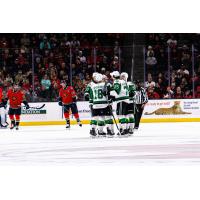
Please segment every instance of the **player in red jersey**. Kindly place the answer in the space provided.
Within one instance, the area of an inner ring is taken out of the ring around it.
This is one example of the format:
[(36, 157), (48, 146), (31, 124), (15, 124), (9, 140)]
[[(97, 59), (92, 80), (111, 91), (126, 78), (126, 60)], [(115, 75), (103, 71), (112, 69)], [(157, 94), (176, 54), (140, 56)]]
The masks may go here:
[(28, 109), (30, 108), (26, 100), (25, 99), (24, 93), (21, 91), (20, 87), (16, 84), (14, 84), (12, 88), (8, 90), (7, 95), (7, 97), (9, 101), (10, 106), (8, 111), (9, 117), (11, 121), (11, 125), (10, 129), (13, 129), (15, 126), (17, 131), (19, 128), (20, 119), (21, 111), (21, 104), (23, 103), (25, 105), (26, 109)]
[(66, 82), (65, 81), (61, 81), (61, 85), (62, 87), (59, 92), (59, 103), (58, 101), (59, 106), (63, 106), (64, 108), (64, 116), (66, 120), (66, 128), (70, 128), (70, 119), (69, 114), (71, 108), (72, 113), (76, 119), (79, 126), (82, 126), (82, 124), (80, 120), (76, 103), (77, 97), (75, 92), (72, 86), (67, 86)]
[(3, 90), (0, 84), (0, 127), (5, 128), (9, 125), (7, 124), (6, 120), (6, 101), (3, 94)]

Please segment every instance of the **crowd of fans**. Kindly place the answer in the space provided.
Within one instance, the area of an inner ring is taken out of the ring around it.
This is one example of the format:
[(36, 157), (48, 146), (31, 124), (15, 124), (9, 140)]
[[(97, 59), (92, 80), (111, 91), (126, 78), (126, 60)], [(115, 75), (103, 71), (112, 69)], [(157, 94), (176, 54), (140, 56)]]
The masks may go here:
[(121, 45), (123, 34), (0, 34), (0, 84), (3, 84), (4, 88), (8, 88), (14, 82), (19, 83), (24, 90), (29, 101), (35, 100), (36, 101), (56, 101), (58, 96), (58, 92), (60, 88), (60, 80), (67, 80), (69, 84), (73, 85), (77, 93), (79, 100), (83, 100), (83, 94), (86, 86), (91, 79), (91, 76), (94, 71), (98, 71), (107, 74), (114, 70), (119, 70), (119, 45)]
[[(168, 99), (175, 98), (173, 99), (192, 98), (200, 98), (200, 43), (199, 45), (200, 38), (199, 34), (147, 34), (146, 37), (146, 77), (145, 87), (148, 93), (149, 99)], [(193, 58), (192, 55), (192, 50), (193, 52)]]
[[(61, 80), (66, 80), (73, 85), (77, 93), (79, 100), (83, 100), (83, 95), (86, 85), (90, 82), (92, 73), (97, 71), (109, 76), (110, 71), (119, 70), (121, 64), (120, 59), (120, 48), (123, 44), (124, 34), (0, 34), (0, 85), (7, 89), (14, 83), (19, 83), (25, 92), (29, 101), (56, 101), (57, 99)], [(145, 87), (148, 93), (149, 99), (178, 98), (200, 98), (200, 42), (200, 34), (146, 34), (145, 44), (146, 46), (146, 78)], [(192, 53), (191, 44), (194, 44), (194, 73), (192, 70)]]

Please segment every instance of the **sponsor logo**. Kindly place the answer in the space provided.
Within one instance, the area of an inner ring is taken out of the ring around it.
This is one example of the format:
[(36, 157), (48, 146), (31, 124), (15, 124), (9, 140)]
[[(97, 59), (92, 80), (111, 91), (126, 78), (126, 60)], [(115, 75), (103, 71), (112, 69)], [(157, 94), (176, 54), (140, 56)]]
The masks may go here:
[(24, 105), (22, 108), (22, 114), (28, 115), (41, 114), (47, 114), (47, 109), (46, 111), (45, 106), (40, 107), (42, 108), (38, 107), (31, 107), (28, 109), (24, 108), (26, 107)]

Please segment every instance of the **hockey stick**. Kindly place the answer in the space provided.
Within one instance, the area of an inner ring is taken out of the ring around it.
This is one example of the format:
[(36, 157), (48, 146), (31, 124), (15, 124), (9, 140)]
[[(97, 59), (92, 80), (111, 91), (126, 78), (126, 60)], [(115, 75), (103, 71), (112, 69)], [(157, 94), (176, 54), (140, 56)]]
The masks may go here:
[(39, 110), (43, 108), (45, 105), (44, 103), (43, 105), (39, 107), (39, 106), (34, 107), (33, 105), (33, 107), (29, 107), (29, 109), (39, 109)]
[(117, 129), (120, 133), (120, 130), (118, 126), (115, 118), (112, 110), (112, 106), (109, 101), (108, 98), (108, 94), (107, 96), (108, 91), (107, 90), (107, 86), (108, 82), (106, 82), (105, 85), (104, 90), (106, 94), (105, 97), (106, 95), (106, 100), (108, 104), (111, 114), (115, 123)]
[(115, 118), (112, 110), (112, 106), (109, 101), (108, 99), (108, 95), (106, 99), (110, 110), (110, 112), (111, 114), (115, 123), (116, 127), (118, 130), (119, 131), (120, 131)]

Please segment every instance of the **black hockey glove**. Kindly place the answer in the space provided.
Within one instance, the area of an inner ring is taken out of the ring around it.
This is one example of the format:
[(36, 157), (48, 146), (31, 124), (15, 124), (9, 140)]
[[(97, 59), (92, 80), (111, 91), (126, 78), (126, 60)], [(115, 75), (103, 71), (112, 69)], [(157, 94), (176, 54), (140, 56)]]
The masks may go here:
[(63, 105), (62, 101), (59, 101), (58, 104), (59, 106), (63, 106)]
[(77, 97), (76, 96), (72, 98), (74, 104), (75, 103), (77, 102)]
[(89, 94), (85, 94), (85, 101), (89, 101)]
[(26, 109), (29, 109), (30, 107), (27, 101), (23, 101), (24, 104)]
[(115, 97), (110, 95), (108, 96), (108, 100), (111, 104), (111, 102), (115, 101)]
[(131, 91), (130, 90), (129, 97), (133, 97), (135, 94), (135, 92)]
[(58, 104), (59, 106), (63, 106), (62, 99), (60, 96), (58, 99)]

